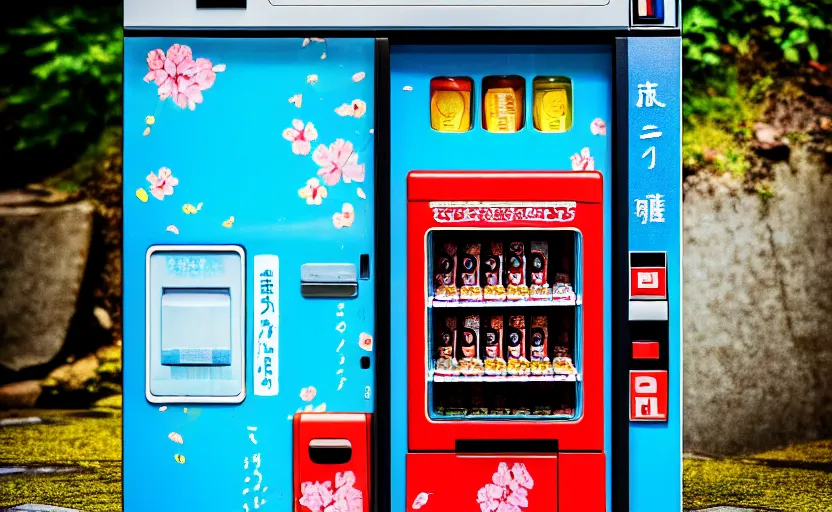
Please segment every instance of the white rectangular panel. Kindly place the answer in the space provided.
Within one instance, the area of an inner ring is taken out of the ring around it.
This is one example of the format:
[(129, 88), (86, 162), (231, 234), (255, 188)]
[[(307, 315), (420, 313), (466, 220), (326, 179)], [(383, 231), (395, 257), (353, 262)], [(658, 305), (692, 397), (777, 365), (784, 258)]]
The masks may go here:
[(278, 381), (278, 346), (279, 324), (279, 261), (277, 255), (254, 255), (253, 287), (254, 291), (253, 320), (254, 349), (253, 376), (254, 395), (259, 396), (276, 396), (279, 390)]

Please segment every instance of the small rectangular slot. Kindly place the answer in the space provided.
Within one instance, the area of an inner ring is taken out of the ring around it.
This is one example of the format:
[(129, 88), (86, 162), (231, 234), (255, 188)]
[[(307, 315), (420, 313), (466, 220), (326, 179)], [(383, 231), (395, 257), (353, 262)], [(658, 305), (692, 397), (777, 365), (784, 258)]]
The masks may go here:
[(247, 9), (247, 0), (196, 0), (196, 5), (197, 9)]
[(473, 86), (473, 79), (466, 77), (436, 77), (430, 80), (430, 120), (432, 129), (442, 132), (467, 132), (472, 128), (473, 122), (472, 102)]
[(359, 273), (359, 280), (369, 280), (370, 276), (370, 254), (360, 254)]
[(351, 460), (352, 450), (352, 446), (349, 440), (345, 439), (314, 439), (309, 442), (308, 451), (310, 461), (316, 464), (346, 464)]
[(367, 356), (362, 356), (360, 359), (360, 365), (361, 369), (369, 369), (371, 364), (370, 358)]
[(308, 298), (349, 298), (357, 296), (358, 288), (357, 283), (301, 283), (301, 296)]
[(630, 266), (634, 268), (651, 267), (666, 267), (666, 253), (662, 252), (634, 252), (630, 254)]
[(513, 133), (521, 130), (524, 123), (525, 89), (525, 80), (522, 76), (510, 75), (504, 76), (488, 76), (483, 79), (482, 120), (482, 127), (491, 133)]
[(554, 439), (530, 440), (498, 440), (490, 439), (488, 440), (457, 440), (455, 443), (455, 453), (461, 454), (513, 453), (511, 454), (530, 453), (558, 453), (558, 441)]
[(571, 129), (573, 117), (573, 101), (572, 82), (570, 78), (561, 76), (539, 76), (533, 80), (533, 123), (536, 130), (548, 133), (565, 133)]

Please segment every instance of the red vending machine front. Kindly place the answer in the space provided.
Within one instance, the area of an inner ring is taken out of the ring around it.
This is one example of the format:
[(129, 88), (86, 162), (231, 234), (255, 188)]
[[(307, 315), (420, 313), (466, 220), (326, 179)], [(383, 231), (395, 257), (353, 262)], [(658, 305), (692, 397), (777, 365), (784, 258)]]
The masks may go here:
[[(555, 502), (560, 512), (604, 511), (605, 503), (603, 333), (603, 180), (599, 172), (461, 172), (413, 171), (408, 176), (408, 307), (408, 427), (407, 490), (408, 504), (428, 499), (442, 510), (466, 510), (473, 495), (483, 510), (497, 510), (501, 504), (522, 506), (525, 512), (551, 511)], [(559, 499), (558, 488), (571, 490)]]

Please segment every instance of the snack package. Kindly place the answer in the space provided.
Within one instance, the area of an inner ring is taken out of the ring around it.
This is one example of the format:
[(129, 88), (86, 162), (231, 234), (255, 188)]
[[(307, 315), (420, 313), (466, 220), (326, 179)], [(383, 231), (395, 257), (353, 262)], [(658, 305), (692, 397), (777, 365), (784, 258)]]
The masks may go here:
[(529, 350), (530, 370), (532, 375), (540, 376), (553, 374), (553, 369), (552, 364), (548, 355), (548, 318), (545, 316), (531, 316), (531, 331), (529, 343)]
[(575, 409), (574, 406), (567, 404), (562, 404), (554, 410), (553, 415), (565, 417), (573, 417), (575, 413)]
[(517, 376), (525, 376), (530, 374), (530, 365), (525, 352), (525, 317), (522, 315), (511, 315), (509, 319), (506, 331), (505, 351), (507, 363), (507, 371), (508, 375)]
[(434, 259), (434, 299), (441, 301), (454, 301), (458, 300), (459, 296), (456, 286), (456, 276), (457, 248), (456, 244), (450, 243), (443, 243), (436, 248)]
[(484, 253), (482, 261), (483, 276), (482, 283), (484, 286), (484, 299), (487, 301), (502, 301), (506, 300), (506, 290), (503, 281), (503, 244), (500, 242), (493, 242), (483, 247)]
[(539, 416), (548, 416), (552, 415), (552, 410), (551, 406), (535, 406), (533, 413), (534, 415)]
[(457, 356), (460, 373), (467, 376), (482, 375), (484, 372), (484, 363), (479, 357), (480, 316), (476, 315), (471, 315), (464, 318), (463, 327), (458, 345), (459, 348)]
[(531, 242), (531, 259), (529, 267), (530, 283), (530, 300), (551, 300), (552, 296), (548, 281), (548, 242)]
[(577, 371), (571, 359), (572, 358), (560, 357), (555, 357), (552, 362), (554, 374), (557, 375), (562, 375), (569, 376), (576, 375)]
[(458, 363), (454, 356), (456, 346), (457, 328), (457, 320), (452, 315), (438, 321), (434, 341), (436, 349), (435, 362), (435, 374), (445, 376), (454, 376), (460, 374)]
[(460, 269), (459, 271), (462, 283), (459, 293), (460, 300), (471, 301), (482, 301), (482, 289), (480, 285), (480, 268), (479, 270), (481, 245), (479, 244), (466, 244), (464, 247), (464, 252), (459, 259)]
[(568, 301), (575, 300), (576, 297), (572, 285), (570, 273), (570, 269), (571, 265), (569, 263), (569, 256), (562, 258), (559, 271), (555, 275), (555, 281), (554, 288), (552, 292), (552, 300), (557, 301)]
[(488, 317), (485, 325), (484, 348), (484, 370), (486, 375), (501, 376), (507, 374), (507, 366), (506, 361), (503, 355), (502, 345), (503, 337), (503, 317), (500, 315), (493, 315)]
[(525, 248), (523, 242), (510, 242), (507, 257), (507, 284), (506, 288), (508, 300), (527, 300), (529, 296), (529, 290), (526, 281), (526, 265)]

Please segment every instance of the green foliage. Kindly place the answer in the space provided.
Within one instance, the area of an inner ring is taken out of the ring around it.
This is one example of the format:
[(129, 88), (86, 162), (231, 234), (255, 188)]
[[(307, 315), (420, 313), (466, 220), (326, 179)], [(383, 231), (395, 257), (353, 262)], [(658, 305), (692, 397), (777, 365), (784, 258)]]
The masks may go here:
[(772, 61), (783, 60), (792, 64), (827, 58), (832, 50), (832, 15), (832, 0), (695, 0), (682, 4), (686, 9), (683, 15), (684, 57), (686, 70), (696, 75), (704, 71), (717, 72), (726, 65), (733, 65), (733, 55), (745, 56), (753, 51), (757, 57)]
[(57, 149), (70, 144), (80, 148), (78, 152), (83, 152), (87, 145), (97, 140), (105, 126), (120, 123), (122, 96), (122, 59), (123, 41), (120, 6), (83, 8), (68, 3), (69, 7), (47, 9), (45, 13), (7, 32), (7, 43), (0, 46), (0, 64), (6, 75), (14, 78), (9, 85), (0, 86), (0, 94), (7, 99), (0, 104), (0, 113), (9, 129), (8, 138), (17, 152), (44, 148)]

